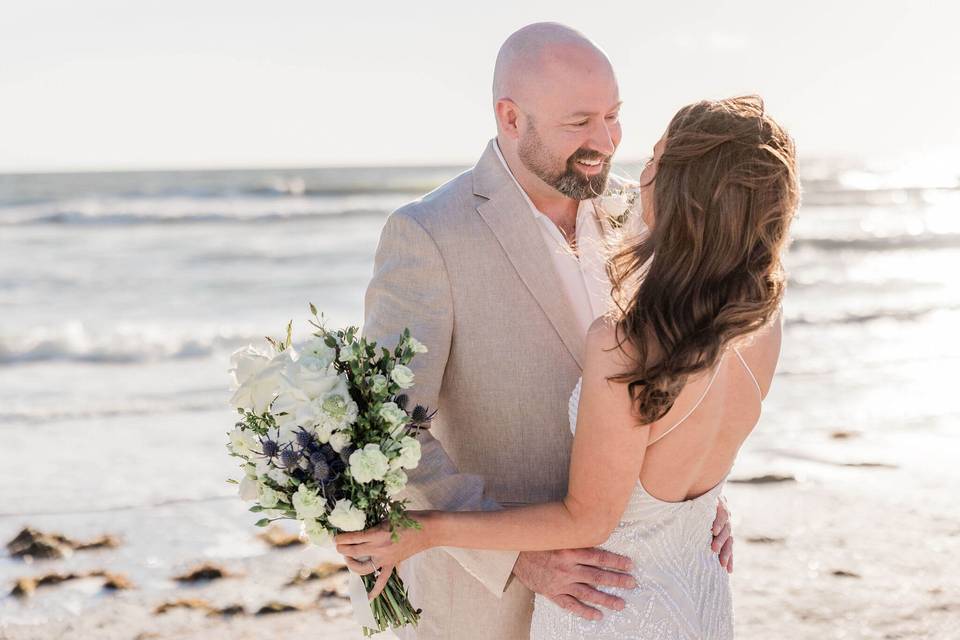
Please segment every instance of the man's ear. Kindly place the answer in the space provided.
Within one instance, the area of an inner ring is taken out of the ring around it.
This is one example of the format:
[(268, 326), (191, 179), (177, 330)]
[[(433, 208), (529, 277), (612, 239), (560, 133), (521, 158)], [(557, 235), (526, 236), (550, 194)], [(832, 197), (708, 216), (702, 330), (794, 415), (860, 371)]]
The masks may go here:
[(495, 103), (495, 113), (499, 131), (505, 135), (518, 140), (520, 134), (519, 127), (520, 110), (514, 102), (508, 98), (502, 98)]

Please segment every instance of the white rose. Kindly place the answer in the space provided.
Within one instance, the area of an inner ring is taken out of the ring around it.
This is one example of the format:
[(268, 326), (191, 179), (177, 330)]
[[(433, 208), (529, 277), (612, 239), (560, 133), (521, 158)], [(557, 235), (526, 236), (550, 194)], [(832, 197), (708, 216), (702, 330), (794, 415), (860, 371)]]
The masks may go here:
[(323, 338), (316, 338), (301, 346), (301, 359), (306, 358), (317, 359), (319, 368), (326, 368), (334, 362), (336, 353), (335, 350), (327, 346)]
[(629, 203), (623, 195), (619, 194), (611, 194), (599, 198), (599, 208), (608, 216), (617, 218), (623, 215), (629, 209)]
[(351, 440), (349, 435), (343, 432), (337, 431), (330, 436), (329, 441), (330, 446), (339, 454), (343, 449), (351, 444)]
[(353, 478), (362, 485), (374, 480), (382, 480), (389, 469), (389, 461), (377, 444), (370, 443), (363, 448), (353, 452), (349, 458), (350, 471)]
[(396, 426), (404, 424), (408, 419), (406, 412), (399, 408), (397, 404), (393, 402), (388, 402), (383, 404), (379, 412), (379, 416), (389, 425)]
[[(275, 400), (272, 407), (272, 412), (279, 428), (288, 430), (288, 435), (295, 435), (300, 426), (311, 428), (319, 422), (324, 415), (321, 402), (317, 399), (310, 399), (301, 389), (291, 388), (286, 388)], [(284, 441), (293, 441), (287, 437)]]
[(337, 501), (335, 506), (328, 517), (329, 523), (342, 531), (359, 531), (365, 528), (366, 517), (363, 511), (353, 506), (349, 499), (342, 499)]
[(412, 469), (417, 467), (421, 456), (421, 446), (418, 440), (409, 436), (404, 436), (399, 443), (401, 448), (399, 456), (393, 460), (394, 465), (399, 465), (401, 468)]
[(427, 347), (411, 336), (407, 340), (407, 346), (416, 354), (428, 353)]
[(399, 469), (397, 469), (387, 474), (384, 479), (385, 488), (388, 496), (393, 497), (402, 491), (406, 486), (408, 479), (406, 473)]
[(250, 374), (236, 390), (229, 402), (235, 407), (251, 411), (259, 415), (265, 413), (269, 408), (272, 401), (283, 388), (283, 379), (282, 375), (286, 364), (283, 360), (276, 358), (255, 373)]
[(228, 371), (231, 375), (233, 383), (233, 389), (240, 387), (244, 382), (252, 376), (258, 373), (269, 364), (272, 354), (257, 349), (251, 345), (246, 346), (233, 352), (230, 357), (231, 367)]
[(394, 380), (401, 389), (407, 389), (413, 386), (414, 380), (414, 374), (409, 368), (403, 365), (397, 364), (390, 373), (390, 377)]
[(313, 519), (326, 514), (325, 501), (318, 493), (307, 488), (305, 484), (301, 484), (292, 497), (292, 503), (297, 514), (297, 518), (302, 520)]
[(332, 541), (332, 534), (316, 520), (312, 519), (308, 519), (301, 522), (301, 536), (306, 535), (312, 545), (323, 546), (329, 545)]
[(277, 491), (262, 483), (258, 485), (258, 492), (259, 502), (262, 507), (266, 509), (272, 509), (277, 506), (279, 499), (279, 495)]

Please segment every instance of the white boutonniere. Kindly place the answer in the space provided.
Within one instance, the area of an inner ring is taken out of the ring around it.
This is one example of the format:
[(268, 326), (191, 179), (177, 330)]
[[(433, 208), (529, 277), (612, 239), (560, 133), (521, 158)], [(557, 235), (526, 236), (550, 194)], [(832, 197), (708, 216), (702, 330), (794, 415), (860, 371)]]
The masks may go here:
[(597, 198), (595, 204), (599, 214), (607, 219), (613, 228), (621, 228), (626, 222), (630, 214), (640, 204), (640, 194), (639, 185), (631, 184)]

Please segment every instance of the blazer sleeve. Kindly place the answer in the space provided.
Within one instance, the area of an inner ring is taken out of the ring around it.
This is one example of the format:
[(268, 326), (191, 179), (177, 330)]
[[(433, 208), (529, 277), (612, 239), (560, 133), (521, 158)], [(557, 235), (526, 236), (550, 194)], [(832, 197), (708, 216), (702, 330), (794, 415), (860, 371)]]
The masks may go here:
[[(436, 409), (452, 340), (454, 313), (450, 282), (443, 258), (435, 241), (420, 223), (400, 209), (389, 217), (382, 232), (375, 259), (373, 276), (364, 298), (364, 336), (390, 348), (394, 346), (405, 328), (409, 328), (412, 336), (428, 347), (428, 352), (416, 356), (410, 365), (415, 375), (414, 385), (410, 392), (411, 405), (419, 404)], [(502, 507), (484, 495), (484, 481), (480, 476), (460, 473), (438, 440), (426, 431), (420, 434), (422, 454), (418, 468), (408, 470), (408, 485), (400, 497), (406, 498), (413, 509), (430, 509), (450, 511), (496, 510)], [(498, 598), (509, 582), (518, 552), (444, 548), (460, 565)]]

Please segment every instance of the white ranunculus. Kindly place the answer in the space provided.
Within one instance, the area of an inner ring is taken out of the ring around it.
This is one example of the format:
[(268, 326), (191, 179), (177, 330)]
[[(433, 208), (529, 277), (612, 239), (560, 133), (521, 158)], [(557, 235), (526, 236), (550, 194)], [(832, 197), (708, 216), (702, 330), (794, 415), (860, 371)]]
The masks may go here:
[(599, 207), (607, 216), (616, 218), (622, 216), (628, 209), (630, 204), (626, 197), (621, 194), (611, 194), (599, 198)]
[(329, 546), (332, 542), (332, 534), (315, 519), (306, 519), (301, 522), (301, 535), (306, 535), (311, 544), (318, 546)]
[(259, 442), (252, 432), (239, 426), (235, 426), (233, 430), (229, 432), (230, 443), (229, 444), (230, 450), (234, 453), (248, 458), (251, 453), (255, 453), (259, 451)]
[(251, 478), (249, 475), (245, 475), (239, 482), (238, 492), (241, 499), (246, 501), (258, 499), (258, 483), (255, 477)]
[(359, 483), (364, 484), (374, 480), (382, 480), (389, 469), (389, 461), (376, 443), (370, 443), (363, 448), (353, 452), (349, 458), (351, 476)]
[(325, 394), (321, 407), (331, 418), (340, 419), (346, 415), (347, 409), (347, 403), (341, 395), (337, 394)]
[(337, 501), (335, 506), (328, 517), (329, 523), (342, 531), (359, 531), (365, 528), (366, 517), (363, 511), (353, 506), (352, 502), (348, 499), (342, 499)]
[(413, 386), (415, 374), (407, 367), (398, 363), (391, 371), (390, 374), (391, 379), (402, 389), (407, 389)]
[(340, 431), (338, 431), (331, 434), (329, 438), (329, 445), (339, 454), (343, 449), (351, 444), (351, 440), (349, 435)]
[(292, 504), (297, 514), (297, 518), (303, 520), (318, 518), (326, 513), (325, 500), (315, 491), (308, 489), (305, 483), (302, 483), (292, 497)]
[(343, 374), (337, 385), (320, 399), (322, 410), (335, 421), (340, 428), (348, 426), (354, 423), (358, 416), (358, 407), (351, 397), (349, 393), (346, 377)]
[(379, 415), (388, 425), (395, 426), (401, 425), (407, 421), (408, 417), (405, 411), (399, 408), (397, 404), (393, 402), (388, 402), (383, 404), (379, 411)]
[(409, 436), (404, 436), (399, 443), (401, 448), (399, 456), (393, 461), (401, 467), (407, 469), (412, 469), (418, 466), (421, 455), (421, 446), (418, 440)]
[(388, 379), (381, 374), (376, 374), (371, 377), (371, 390), (376, 394), (381, 394), (387, 391)]
[(259, 504), (266, 509), (272, 509), (278, 505), (280, 494), (266, 484), (262, 483), (258, 485), (258, 492)]
[(300, 352), (301, 354), (301, 359), (308, 358), (317, 360), (319, 368), (326, 368), (334, 362), (336, 357), (335, 350), (327, 346), (323, 338), (316, 338), (301, 346)]
[(416, 354), (428, 353), (427, 347), (411, 336), (407, 340), (407, 346)]
[(400, 469), (396, 469), (387, 474), (384, 479), (385, 488), (388, 496), (393, 497), (402, 491), (406, 486), (408, 479), (406, 473)]
[(318, 441), (322, 444), (327, 443), (340, 425), (338, 421), (322, 412), (314, 428), (314, 433)]

